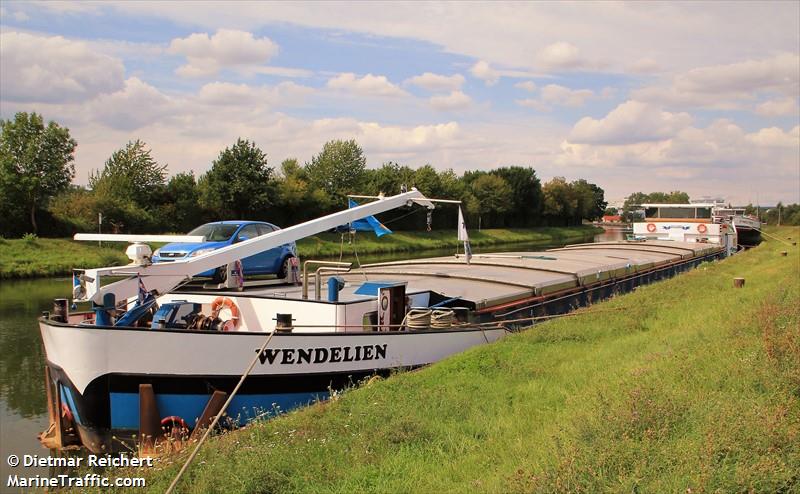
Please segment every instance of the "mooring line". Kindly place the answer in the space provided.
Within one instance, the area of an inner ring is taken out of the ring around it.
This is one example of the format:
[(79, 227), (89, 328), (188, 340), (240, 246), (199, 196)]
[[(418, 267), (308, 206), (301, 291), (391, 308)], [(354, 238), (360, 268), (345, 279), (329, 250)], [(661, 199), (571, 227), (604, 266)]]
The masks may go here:
[(275, 326), (253, 360), (245, 371), (240, 380), (209, 426), (191, 454), (182, 467), (164, 494), (170, 494), (174, 489), (182, 476), (188, 468), (190, 464), (196, 456), (201, 447), (221, 418), (237, 393), (245, 380), (253, 369), (261, 356), (263, 354), (275, 333), (278, 326)]
[(762, 234), (772, 238), (787, 245), (793, 246), (791, 245), (794, 245), (781, 239), (777, 237), (767, 233), (760, 229), (755, 229), (758, 231)]

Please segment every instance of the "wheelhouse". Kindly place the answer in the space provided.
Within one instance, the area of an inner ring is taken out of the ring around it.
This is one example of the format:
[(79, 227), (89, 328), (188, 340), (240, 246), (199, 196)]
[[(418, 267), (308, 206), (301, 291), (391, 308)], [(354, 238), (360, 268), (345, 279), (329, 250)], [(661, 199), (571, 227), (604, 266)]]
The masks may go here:
[(643, 204), (646, 222), (675, 222), (673, 221), (687, 222), (708, 223), (712, 222), (714, 205), (710, 204)]

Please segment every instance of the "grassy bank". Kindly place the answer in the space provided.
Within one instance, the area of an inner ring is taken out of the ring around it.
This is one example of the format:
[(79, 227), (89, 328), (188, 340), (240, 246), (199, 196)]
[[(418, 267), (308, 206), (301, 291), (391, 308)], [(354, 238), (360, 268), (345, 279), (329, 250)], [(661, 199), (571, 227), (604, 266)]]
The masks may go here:
[(0, 239), (0, 279), (27, 278), (55, 276), (70, 274), (73, 268), (88, 268), (104, 266), (126, 264), (130, 262), (124, 253), (125, 247), (117, 243), (114, 248), (99, 248), (96, 243), (78, 242), (66, 239), (52, 239), (38, 238), (36, 239)]
[[(180, 485), (179, 492), (597, 492), (799, 492), (800, 488), (800, 264), (799, 249), (769, 240), (756, 249), (586, 309), (577, 315), (554, 320), (489, 346), (476, 348), (419, 371), (400, 374), (343, 394), (336, 399), (219, 437), (207, 443)], [(134, 472), (148, 476), (148, 492), (164, 492), (183, 458), (162, 461), (156, 470)], [(798, 238), (798, 228), (783, 228), (769, 233)], [(733, 277), (746, 277), (745, 288), (733, 289)]]
[[(124, 253), (126, 244), (104, 244), (108, 248), (100, 248), (94, 243), (57, 239), (40, 238), (36, 239), (0, 239), (0, 279), (43, 277), (69, 274), (73, 268), (86, 268), (125, 264), (129, 262)], [(603, 230), (587, 227), (487, 230), (471, 233), (472, 246), (483, 247), (510, 243), (557, 244), (591, 239), (594, 234)], [(397, 232), (379, 239), (370, 233), (359, 233), (356, 242), (359, 255), (411, 251), (454, 247), (458, 244), (455, 232), (434, 231), (430, 232)], [(342, 248), (340, 234), (327, 233), (298, 241), (298, 248), (301, 258), (332, 256), (338, 256)], [(345, 241), (344, 254), (351, 255), (354, 247)]]

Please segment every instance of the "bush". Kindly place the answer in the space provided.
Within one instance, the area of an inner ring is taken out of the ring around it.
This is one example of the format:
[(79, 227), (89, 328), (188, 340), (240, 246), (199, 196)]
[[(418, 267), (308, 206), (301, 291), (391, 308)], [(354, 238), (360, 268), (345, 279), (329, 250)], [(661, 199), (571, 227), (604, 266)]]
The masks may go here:
[(31, 245), (35, 244), (38, 239), (38, 236), (34, 233), (25, 233), (22, 238), (26, 243), (26, 244)]

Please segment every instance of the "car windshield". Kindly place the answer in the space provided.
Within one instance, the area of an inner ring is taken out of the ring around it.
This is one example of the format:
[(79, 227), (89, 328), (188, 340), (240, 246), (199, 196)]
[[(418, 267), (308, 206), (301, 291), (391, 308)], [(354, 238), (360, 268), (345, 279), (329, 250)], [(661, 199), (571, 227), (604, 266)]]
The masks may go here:
[(219, 242), (228, 240), (234, 233), (240, 225), (234, 224), (211, 223), (200, 226), (187, 234), (191, 236), (204, 236), (207, 241)]

